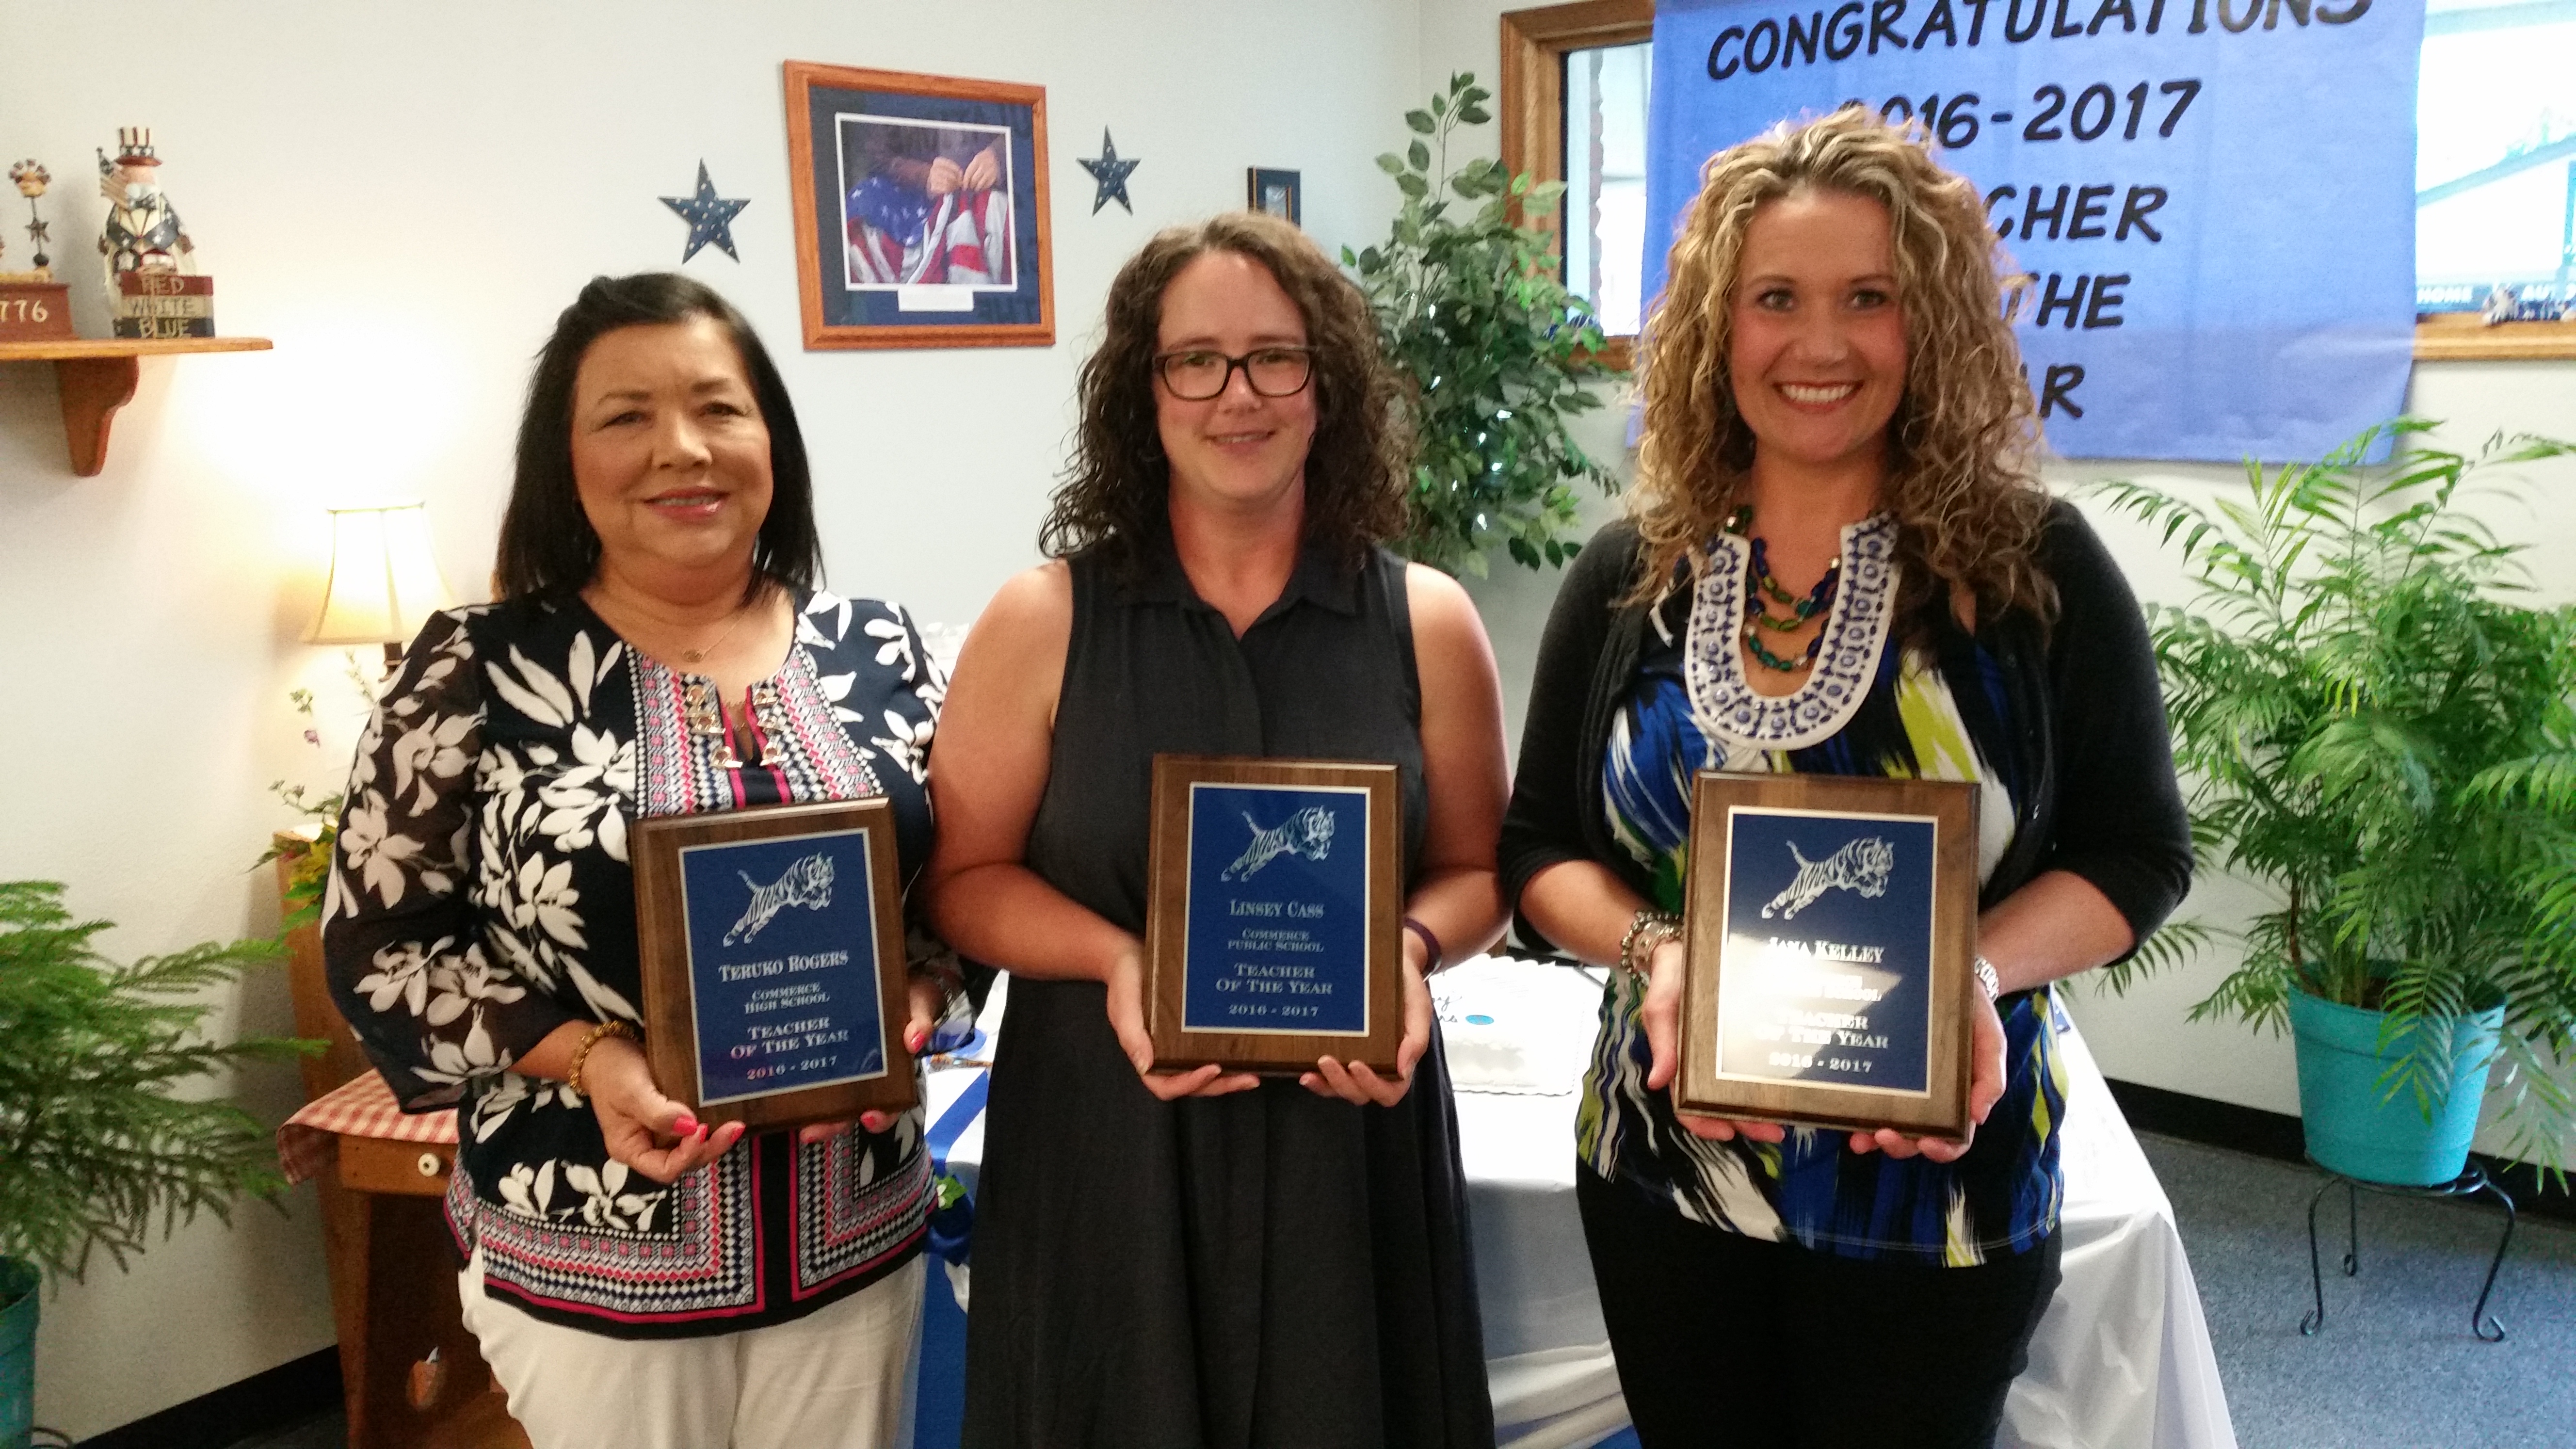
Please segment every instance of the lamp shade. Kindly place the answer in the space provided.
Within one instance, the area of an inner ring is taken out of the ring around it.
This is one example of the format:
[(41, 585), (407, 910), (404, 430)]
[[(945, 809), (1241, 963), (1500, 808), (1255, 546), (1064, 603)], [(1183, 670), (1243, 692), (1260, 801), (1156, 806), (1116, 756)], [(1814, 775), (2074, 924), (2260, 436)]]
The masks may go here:
[(319, 644), (403, 643), (417, 632), (429, 614), (453, 602), (432, 556), (423, 503), (396, 506), (331, 510), (334, 548), (323, 607), (305, 637), (307, 642)]

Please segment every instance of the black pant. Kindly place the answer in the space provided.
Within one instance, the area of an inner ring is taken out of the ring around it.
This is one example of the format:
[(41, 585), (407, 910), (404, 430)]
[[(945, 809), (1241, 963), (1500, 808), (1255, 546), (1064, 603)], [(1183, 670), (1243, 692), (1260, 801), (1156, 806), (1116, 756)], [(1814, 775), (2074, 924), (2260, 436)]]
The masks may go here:
[(1578, 1201), (1623, 1391), (1643, 1449), (1841, 1449), (1990, 1449), (2011, 1381), (2027, 1364), (2027, 1345), (2059, 1281), (2060, 1240), (2055, 1233), (2038, 1249), (1967, 1269), (1848, 1259), (1695, 1224), (1638, 1190), (1578, 1167)]

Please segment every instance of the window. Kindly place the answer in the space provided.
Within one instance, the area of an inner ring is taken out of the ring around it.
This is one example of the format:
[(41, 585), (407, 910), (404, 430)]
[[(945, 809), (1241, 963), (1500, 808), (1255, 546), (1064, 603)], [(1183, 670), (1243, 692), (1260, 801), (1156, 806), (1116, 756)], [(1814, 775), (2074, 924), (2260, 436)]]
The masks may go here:
[[(2429, 0), (2418, 100), (2418, 359), (2576, 358), (2576, 67), (2576, 0)], [(1651, 69), (1652, 0), (1585, 0), (1502, 16), (1504, 160), (1512, 169), (1568, 183), (1563, 205), (1548, 223), (1560, 233), (1568, 289), (1590, 302), (1612, 339), (1609, 361), (1625, 368), (1645, 300), (1638, 293), (1647, 226), (1644, 210), (1644, 138)], [(2516, 321), (2487, 327), (2484, 315), (2499, 286), (2509, 288)]]
[[(2576, 290), (2576, 78), (2564, 60), (2576, 47), (2576, 4), (2566, 0), (2430, 0), (2419, 77), (2417, 192), (2419, 355), (2452, 355), (2448, 350), (2426, 353), (2425, 343), (2491, 343), (2458, 355), (2576, 355), (2576, 348), (2556, 337)], [(2550, 326), (2484, 327), (2490, 310)], [(2566, 350), (2532, 353), (2506, 349), (2554, 342)]]
[(1559, 209), (1540, 223), (1558, 232), (1568, 264), (1567, 288), (1592, 303), (1611, 339), (1603, 360), (1624, 371), (1641, 313), (1638, 293), (1644, 244), (1644, 138), (1653, 0), (1581, 0), (1577, 2), (1502, 15), (1502, 159), (1512, 171), (1570, 183)]
[(1563, 59), (1566, 130), (1563, 159), (1567, 224), (1563, 229), (1566, 285), (1591, 305), (1606, 334), (1633, 337), (1642, 318), (1641, 278), (1646, 208), (1645, 144), (1651, 45), (1637, 44), (1570, 50)]

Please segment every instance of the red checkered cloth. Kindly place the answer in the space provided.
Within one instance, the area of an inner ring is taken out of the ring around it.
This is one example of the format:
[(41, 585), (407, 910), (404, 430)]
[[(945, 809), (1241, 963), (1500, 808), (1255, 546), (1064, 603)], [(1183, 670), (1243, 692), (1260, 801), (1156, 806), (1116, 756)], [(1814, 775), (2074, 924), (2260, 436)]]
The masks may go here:
[(410, 1115), (401, 1110), (380, 1074), (371, 1070), (306, 1105), (278, 1129), (277, 1142), (280, 1164), (290, 1185), (318, 1175), (336, 1163), (338, 1137), (348, 1135), (405, 1142), (454, 1146), (458, 1141), (455, 1110)]

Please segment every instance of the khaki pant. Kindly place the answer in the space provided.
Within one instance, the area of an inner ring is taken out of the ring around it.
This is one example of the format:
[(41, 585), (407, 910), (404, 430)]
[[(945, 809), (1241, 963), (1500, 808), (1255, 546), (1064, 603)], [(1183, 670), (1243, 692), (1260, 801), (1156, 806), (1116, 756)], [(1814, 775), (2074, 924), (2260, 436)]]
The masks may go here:
[(841, 1301), (792, 1322), (705, 1337), (627, 1341), (543, 1321), (484, 1292), (480, 1252), (459, 1277), (462, 1317), (507, 1395), (510, 1411), (541, 1449), (910, 1449), (925, 1257), (917, 1257), (900, 1270)]

